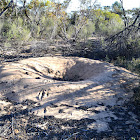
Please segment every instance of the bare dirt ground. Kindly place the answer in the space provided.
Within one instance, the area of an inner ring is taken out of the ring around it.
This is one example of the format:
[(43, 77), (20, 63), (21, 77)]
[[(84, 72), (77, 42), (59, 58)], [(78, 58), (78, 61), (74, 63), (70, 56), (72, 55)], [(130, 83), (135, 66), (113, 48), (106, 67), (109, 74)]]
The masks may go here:
[[(47, 56), (45, 57), (29, 58), (13, 62), (3, 61), (1, 57), (0, 72), (0, 138), (3, 139), (73, 139), (91, 139), (95, 138), (100, 139), (106, 138), (111, 139), (129, 139), (132, 137), (138, 139), (140, 136), (140, 126), (138, 112), (134, 105), (130, 103), (130, 98), (134, 95), (132, 88), (139, 86), (139, 76), (123, 68), (117, 67), (111, 64), (96, 60), (86, 59), (88, 58), (54, 56)], [(29, 55), (33, 50), (27, 47), (23, 52)], [(55, 50), (54, 46), (50, 49)], [(13, 61), (12, 59), (7, 58), (8, 60)]]

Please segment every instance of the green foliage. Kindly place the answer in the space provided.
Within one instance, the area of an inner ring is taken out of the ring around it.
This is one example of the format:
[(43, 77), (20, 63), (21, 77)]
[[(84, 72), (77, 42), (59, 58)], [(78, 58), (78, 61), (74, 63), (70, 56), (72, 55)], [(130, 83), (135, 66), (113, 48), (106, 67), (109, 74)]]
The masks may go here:
[(23, 24), (23, 20), (20, 18), (18, 18), (18, 20), (13, 22), (10, 26), (10, 28), (7, 32), (6, 35), (9, 41), (11, 40), (24, 41), (28, 41), (30, 37), (30, 30), (24, 25)]
[(75, 12), (69, 17), (66, 13), (65, 10), (69, 3), (69, 1), (64, 1), (64, 3), (56, 3), (52, 1), (46, 0), (31, 0), (29, 4), (26, 3), (25, 7), (21, 8), (21, 11), (17, 12), (19, 14), (16, 14), (12, 17), (10, 23), (7, 18), (7, 23), (2, 27), (0, 27), (5, 37), (6, 35), (10, 41), (11, 39), (20, 40), (28, 40), (30, 35), (34, 38), (41, 39), (41, 38), (46, 39), (54, 38), (55, 37), (59, 34), (60, 35), (67, 36), (68, 39), (71, 39), (74, 35), (78, 39), (83, 39), (87, 40), (88, 37), (92, 35), (92, 33), (97, 31), (99, 33), (105, 35), (110, 35), (115, 33), (119, 31), (123, 26), (123, 22), (119, 15), (112, 13), (107, 10), (103, 10), (99, 9), (95, 10), (92, 10), (92, 15), (94, 15), (90, 17), (86, 16), (86, 10), (81, 11), (81, 13)]
[(49, 17), (42, 16), (41, 19), (41, 21), (40, 26), (41, 24), (40, 28), (40, 32), (38, 32), (39, 34), (37, 35), (41, 35), (43, 38), (47, 39), (50, 39), (51, 37), (51, 35), (53, 31), (54, 26), (54, 22), (53, 18)]
[(136, 73), (140, 74), (140, 58), (134, 59), (136, 58), (133, 58), (130, 65), (132, 66), (129, 68), (129, 69), (136, 72)]
[(67, 33), (69, 38), (73, 37), (75, 33), (75, 30), (74, 25), (70, 25), (68, 29), (67, 28)]
[(5, 0), (1, 0), (0, 3), (0, 12), (7, 6), (8, 2)]
[(1, 23), (0, 26), (0, 33), (3, 33), (1, 31), (3, 27), (3, 23), (4, 23), (1, 19), (0, 22)]
[(11, 47), (11, 44), (9, 42), (5, 42), (4, 45), (4, 47)]
[(118, 14), (112, 13), (108, 11), (103, 11), (99, 9), (95, 11), (95, 13), (97, 20), (96, 18), (95, 23), (96, 31), (100, 33), (100, 34), (107, 35), (111, 35), (116, 33), (121, 30), (124, 26), (123, 20), (121, 18)]
[[(118, 56), (116, 60), (112, 60), (112, 64), (113, 62), (114, 64), (125, 68), (129, 70), (138, 74), (140, 74), (140, 58), (134, 59), (136, 58), (132, 58), (132, 60), (128, 60), (124, 57), (122, 57)], [(107, 57), (106, 58), (107, 60), (105, 61), (109, 60), (107, 61), (111, 60)]]
[(3, 37), (5, 37), (10, 29), (11, 27), (10, 23), (9, 25), (9, 20), (4, 20), (1, 25), (1, 30), (0, 30), (2, 38)]
[(79, 36), (80, 36), (81, 39), (83, 39), (87, 40), (89, 36), (90, 37), (91, 36), (94, 31), (95, 33), (95, 24), (93, 22), (89, 21), (88, 22), (86, 26), (84, 26), (84, 27), (81, 31)]
[(44, 0), (31, 0), (29, 4), (28, 3), (28, 7), (29, 9), (36, 8), (42, 8), (48, 6), (52, 5), (51, 4), (51, 2), (47, 0), (42, 1)]
[(140, 86), (137, 87), (133, 89), (133, 90), (135, 94), (134, 93), (133, 100), (135, 105), (140, 107)]
[(112, 8), (113, 12), (117, 14), (122, 15), (123, 11), (121, 4), (121, 2), (120, 4), (117, 0), (113, 5), (112, 3)]

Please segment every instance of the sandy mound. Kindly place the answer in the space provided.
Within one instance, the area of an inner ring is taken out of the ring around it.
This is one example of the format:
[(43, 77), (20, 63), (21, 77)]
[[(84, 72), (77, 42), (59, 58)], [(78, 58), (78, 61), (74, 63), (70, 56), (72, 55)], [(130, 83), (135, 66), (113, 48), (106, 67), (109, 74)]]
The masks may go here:
[(137, 84), (138, 76), (122, 68), (116, 67), (108, 63), (105, 63), (97, 60), (93, 60), (82, 58), (70, 57), (72, 58), (56, 57), (42, 57), (40, 58), (32, 58), (15, 62), (0, 65), (0, 97), (1, 99), (6, 97), (10, 100), (21, 102), (27, 99), (37, 102), (35, 106), (37, 106), (30, 111), (38, 115), (45, 116), (43, 115), (49, 116), (51, 115), (57, 118), (75, 119), (79, 120), (83, 118), (95, 119), (97, 122), (88, 127), (97, 127), (97, 129), (107, 129), (106, 121), (109, 121), (110, 116), (111, 117), (117, 118), (111, 111), (107, 111), (107, 107), (111, 107), (117, 105), (121, 105), (130, 98), (134, 93), (126, 87), (130, 87), (133, 83)]

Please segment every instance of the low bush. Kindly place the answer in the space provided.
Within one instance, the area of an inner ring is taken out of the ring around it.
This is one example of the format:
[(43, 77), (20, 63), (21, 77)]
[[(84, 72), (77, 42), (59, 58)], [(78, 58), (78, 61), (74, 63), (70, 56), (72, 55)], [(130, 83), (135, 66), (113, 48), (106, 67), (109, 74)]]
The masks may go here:
[(133, 100), (135, 105), (140, 107), (140, 86), (133, 89), (133, 90), (135, 94), (134, 93)]
[(31, 36), (30, 35), (30, 30), (26, 27), (28, 26), (23, 25), (23, 20), (20, 18), (18, 18), (18, 21), (14, 21), (10, 26), (10, 28), (7, 33), (6, 35), (8, 40), (10, 41), (11, 40), (21, 41), (25, 42), (29, 40)]
[(109, 57), (106, 56), (106, 60), (107, 62), (111, 62), (116, 65), (119, 66), (123, 67), (127, 69), (140, 75), (140, 58), (135, 59), (134, 57), (132, 60), (128, 60), (124, 58), (126, 57), (120, 57), (120, 56), (116, 58), (118, 59), (114, 60), (110, 60)]

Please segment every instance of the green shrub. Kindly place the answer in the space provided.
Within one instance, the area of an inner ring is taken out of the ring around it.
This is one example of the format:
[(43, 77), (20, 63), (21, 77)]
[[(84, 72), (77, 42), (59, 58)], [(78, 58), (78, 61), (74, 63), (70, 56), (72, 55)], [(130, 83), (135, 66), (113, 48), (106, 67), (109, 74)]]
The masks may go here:
[[(91, 36), (94, 31), (95, 33), (95, 24), (93, 22), (89, 21), (88, 22), (83, 28), (82, 27), (78, 35), (78, 38), (80, 38), (79, 41), (82, 39), (84, 39), (86, 41), (88, 38), (89, 37)], [(75, 32), (77, 31), (75, 31), (77, 27), (77, 30), (81, 28), (77, 26), (79, 25), (71, 25), (70, 27), (69, 25), (67, 32), (69, 40), (70, 39), (74, 37), (75, 36)]]
[(118, 56), (116, 60), (112, 60), (111, 62), (118, 66), (124, 67), (127, 68), (128, 62), (125, 58), (125, 57)]
[(121, 30), (124, 26), (123, 20), (121, 18), (118, 14), (112, 13), (108, 11), (104, 11), (99, 9), (94, 11), (95, 21), (94, 19), (95, 23), (96, 31), (100, 34), (107, 35), (111, 35), (116, 33)]
[(9, 41), (12, 40), (21, 41), (25, 42), (23, 41), (28, 41), (29, 40), (31, 36), (30, 35), (30, 30), (27, 28), (28, 27), (22, 24), (23, 22), (24, 21), (20, 18), (19, 17), (18, 21), (14, 21), (10, 26), (10, 30), (7, 32), (6, 36), (7, 36)]
[(2, 33), (0, 33), (2, 37), (6, 37), (7, 34), (11, 28), (11, 25), (9, 24), (9, 20), (4, 20), (6, 21), (3, 21), (1, 25), (0, 24), (1, 28), (0, 32)]
[(0, 34), (2, 34), (2, 30), (4, 23), (4, 21), (2, 20), (0, 20)]
[[(129, 61), (122, 57), (118, 57), (115, 61), (112, 61), (113, 63), (119, 65), (117, 66), (121, 66), (127, 69), (140, 75), (140, 58), (135, 59), (134, 57), (131, 61)], [(133, 90), (134, 92), (134, 96), (133, 94), (132, 100), (137, 107), (139, 106), (140, 108), (140, 84), (139, 82), (139, 86), (134, 88)], [(108, 57), (105, 58), (108, 60)], [(139, 112), (140, 114), (140, 111)]]
[[(117, 59), (116, 60), (112, 60), (111, 62), (116, 65), (119, 66), (123, 67), (129, 70), (138, 74), (140, 74), (140, 58), (135, 59), (134, 57), (131, 61), (126, 59), (124, 58), (126, 57), (119, 57), (121, 56), (117, 57)], [(106, 61), (109, 61), (108, 58), (109, 60), (108, 56)]]
[[(128, 67), (129, 69), (139, 74), (140, 74), (140, 58), (137, 59), (133, 58), (129, 67)], [(130, 68), (129, 68), (130, 67)]]
[(4, 47), (11, 47), (11, 44), (9, 42), (5, 42), (4, 45)]
[[(138, 87), (137, 87), (133, 89), (134, 93), (133, 100), (135, 105), (140, 107), (140, 86)], [(140, 111), (139, 112), (140, 114)]]
[(81, 31), (80, 35), (81, 39), (86, 39), (91, 36), (94, 31), (95, 33), (95, 24), (93, 22), (89, 21), (88, 22), (86, 26), (84, 26), (84, 27)]
[[(40, 23), (37, 27), (36, 25), (37, 31), (37, 37), (43, 38), (46, 39), (50, 39), (52, 35), (52, 33), (54, 33), (53, 37), (54, 36), (57, 34), (57, 24), (55, 25), (55, 21), (50, 17), (48, 17), (42, 16), (41, 19)], [(54, 27), (55, 26), (56, 26), (56, 28)]]
[(67, 34), (69, 39), (73, 37), (74, 37), (75, 33), (75, 29), (74, 25), (70, 25), (67, 30)]

